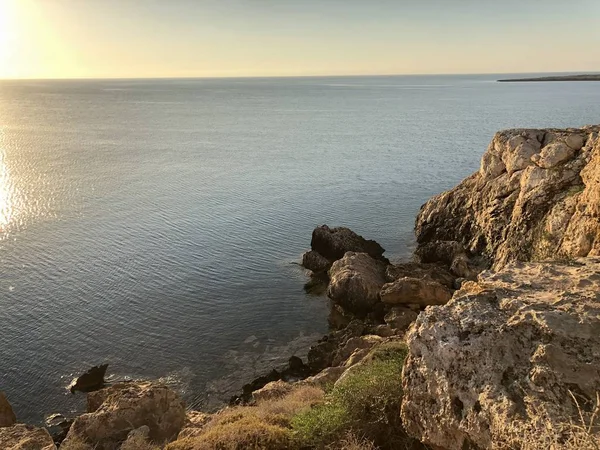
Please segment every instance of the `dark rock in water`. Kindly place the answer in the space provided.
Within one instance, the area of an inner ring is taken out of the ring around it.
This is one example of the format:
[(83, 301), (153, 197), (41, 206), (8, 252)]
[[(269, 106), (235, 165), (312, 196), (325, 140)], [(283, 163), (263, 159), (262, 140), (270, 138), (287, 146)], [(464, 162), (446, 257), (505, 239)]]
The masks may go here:
[(90, 369), (71, 383), (70, 388), (71, 393), (75, 393), (76, 391), (85, 392), (92, 392), (101, 389), (104, 385), (104, 378), (109, 364), (104, 364), (99, 366), (95, 366)]
[(16, 417), (10, 404), (6, 398), (4, 393), (0, 392), (0, 427), (10, 427), (16, 423)]
[(305, 252), (302, 257), (302, 265), (303, 267), (316, 273), (323, 272), (327, 272), (331, 266), (332, 262), (317, 252), (313, 250)]
[(367, 240), (349, 229), (344, 227), (330, 228), (326, 225), (322, 225), (313, 231), (311, 243), (311, 249), (332, 262), (342, 258), (348, 251), (366, 253), (373, 258), (388, 261), (382, 256), (385, 250), (376, 242), (372, 240)]

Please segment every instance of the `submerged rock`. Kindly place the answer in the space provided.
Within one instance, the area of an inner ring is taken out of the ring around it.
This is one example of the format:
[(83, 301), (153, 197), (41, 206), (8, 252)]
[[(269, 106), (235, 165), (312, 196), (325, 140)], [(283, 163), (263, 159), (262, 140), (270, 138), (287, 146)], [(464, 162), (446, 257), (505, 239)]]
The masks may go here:
[(85, 392), (85, 393), (95, 391), (103, 388), (105, 383), (104, 378), (109, 364), (104, 364), (99, 366), (95, 366), (91, 368), (86, 372), (74, 380), (69, 387), (71, 393), (75, 393), (76, 391)]
[[(561, 424), (578, 419), (578, 408), (591, 408), (600, 389), (600, 258), (580, 258), (570, 263), (527, 263), (511, 264), (498, 273), (483, 272), (477, 282), (466, 282), (447, 305), (431, 307), (422, 312), (406, 337), (410, 353), (403, 371), (404, 397), (402, 407), (402, 419), (408, 433), (426, 444), (453, 450), (473, 447), (484, 449), (499, 448), (507, 428), (520, 437), (543, 431), (537, 428), (551, 426), (558, 431)], [(571, 394), (577, 397), (578, 407)]]
[(14, 425), (16, 422), (16, 417), (12, 408), (6, 397), (3, 392), (0, 392), (0, 427), (8, 427)]
[(8, 427), (0, 427), (0, 448), (7, 450), (56, 450), (56, 447), (50, 435), (46, 429), (22, 424), (18, 424)]

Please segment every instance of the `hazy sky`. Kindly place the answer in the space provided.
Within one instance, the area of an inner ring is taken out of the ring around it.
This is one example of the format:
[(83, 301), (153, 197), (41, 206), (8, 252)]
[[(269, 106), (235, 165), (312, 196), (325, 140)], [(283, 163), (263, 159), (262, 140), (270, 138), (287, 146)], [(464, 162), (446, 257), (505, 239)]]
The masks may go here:
[(0, 77), (13, 78), (255, 76), (285, 75), (532, 72), (555, 71), (600, 71), (600, 0), (245, 0), (0, 0)]

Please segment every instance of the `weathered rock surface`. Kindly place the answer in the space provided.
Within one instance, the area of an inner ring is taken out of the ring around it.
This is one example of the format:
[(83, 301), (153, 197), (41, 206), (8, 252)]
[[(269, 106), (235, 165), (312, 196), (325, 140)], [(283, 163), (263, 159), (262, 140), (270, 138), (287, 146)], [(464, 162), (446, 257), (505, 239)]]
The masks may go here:
[(279, 381), (270, 382), (260, 389), (253, 392), (252, 395), (252, 399), (255, 401), (262, 401), (271, 399), (280, 398), (288, 394), (292, 390), (293, 386), (292, 384), (281, 380), (277, 380)]
[(320, 272), (324, 272), (328, 271), (331, 266), (332, 262), (314, 250), (309, 251), (304, 253), (302, 257), (302, 266), (316, 273)]
[(310, 349), (307, 356), (308, 360), (308, 366), (316, 372), (332, 366), (334, 358), (338, 351), (349, 339), (361, 336), (365, 329), (365, 324), (358, 320), (353, 320), (348, 326), (343, 329), (332, 332), (325, 336), (314, 345)]
[[(567, 258), (600, 255), (600, 125), (580, 129), (508, 130), (496, 134), (482, 160), (481, 169), (454, 188), (431, 199), (423, 206), (416, 222), (417, 246), (416, 254), (426, 262), (442, 261), (458, 271), (469, 272), (473, 257), (482, 259), (473, 263), (477, 271), (486, 258), (496, 271), (514, 260), (527, 261), (556, 257)], [(468, 273), (455, 273), (459, 276), (473, 279)]]
[[(110, 449), (124, 441), (132, 430), (145, 426), (149, 427), (149, 439), (155, 442), (161, 443), (175, 438), (182, 428), (186, 420), (185, 405), (178, 395), (167, 387), (150, 383), (125, 383), (109, 388), (103, 394), (104, 402), (92, 412), (82, 415), (75, 420), (63, 444), (68, 444), (71, 440), (80, 439), (92, 445), (98, 450)], [(96, 403), (87, 406), (91, 409), (97, 407)], [(96, 400), (103, 398), (98, 394)]]
[(452, 291), (445, 286), (435, 281), (425, 278), (420, 278), (404, 277), (393, 282), (385, 284), (382, 288), (380, 294), (381, 301), (387, 304), (395, 305), (410, 304), (417, 304), (424, 308), (430, 305), (441, 305), (447, 303), (452, 296)]
[(19, 424), (8, 427), (0, 427), (0, 449), (7, 450), (56, 450), (56, 447), (50, 435), (46, 429), (22, 424)]
[(347, 252), (343, 258), (335, 262), (329, 271), (329, 275), (331, 280), (327, 292), (329, 297), (336, 303), (340, 305), (346, 310), (357, 314), (369, 312), (379, 300), (379, 292), (386, 281), (385, 274), (386, 265), (365, 253)]
[(14, 425), (16, 422), (16, 417), (10, 404), (6, 398), (3, 392), (0, 392), (0, 427), (8, 427)]
[(416, 311), (403, 307), (393, 307), (384, 317), (385, 322), (393, 329), (400, 331), (405, 331), (416, 319), (418, 315)]
[(330, 261), (335, 261), (341, 258), (348, 252), (366, 253), (374, 259), (381, 259), (385, 250), (375, 241), (365, 239), (348, 228), (342, 227), (331, 228), (326, 225), (322, 225), (313, 231), (311, 243), (311, 249)]
[(570, 392), (574, 394), (583, 408), (588, 408), (600, 390), (600, 258), (579, 258), (571, 263), (512, 263), (499, 273), (483, 272), (477, 282), (466, 282), (447, 305), (428, 308), (422, 312), (406, 337), (409, 354), (403, 373), (404, 393), (402, 417), (405, 428), (412, 435), (427, 444), (451, 450), (475, 447), (484, 449), (497, 448), (505, 429), (510, 429), (519, 436), (539, 432), (534, 427), (572, 419), (577, 413), (577, 407), (572, 400)]
[(104, 378), (109, 364), (104, 364), (102, 365), (93, 367), (79, 377), (74, 380), (69, 387), (72, 393), (78, 391), (87, 393), (98, 390), (104, 387)]

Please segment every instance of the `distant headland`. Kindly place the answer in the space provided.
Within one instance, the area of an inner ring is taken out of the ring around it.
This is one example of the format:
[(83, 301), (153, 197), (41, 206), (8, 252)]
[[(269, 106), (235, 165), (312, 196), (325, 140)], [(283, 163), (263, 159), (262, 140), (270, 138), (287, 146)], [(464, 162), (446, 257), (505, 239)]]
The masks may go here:
[(558, 81), (600, 81), (600, 74), (582, 74), (580, 75), (575, 75), (553, 76), (540, 77), (530, 78), (508, 79), (502, 79), (496, 81), (500, 82), (535, 82)]

